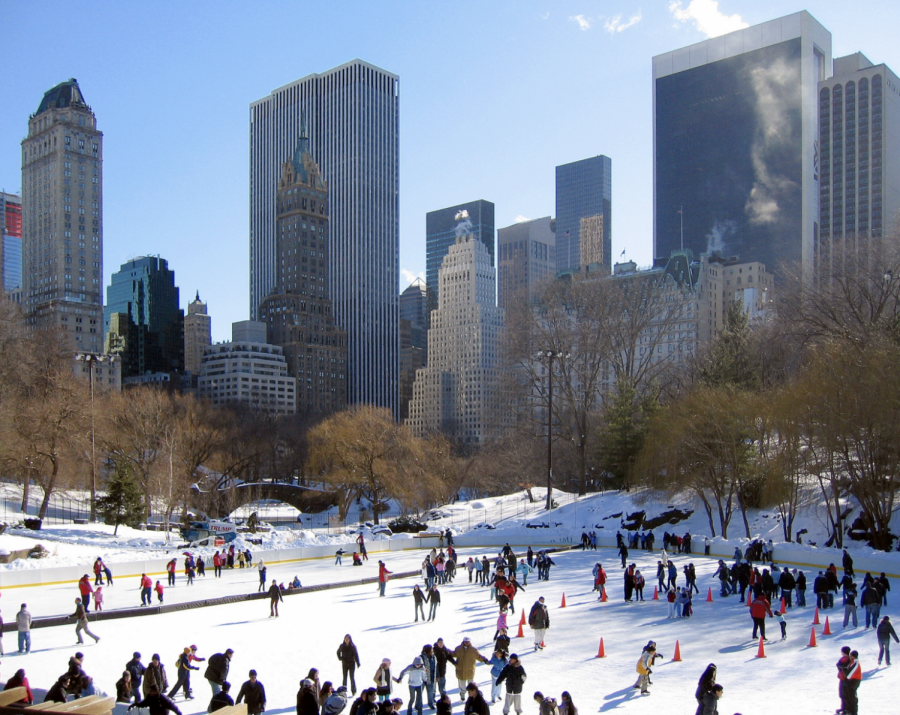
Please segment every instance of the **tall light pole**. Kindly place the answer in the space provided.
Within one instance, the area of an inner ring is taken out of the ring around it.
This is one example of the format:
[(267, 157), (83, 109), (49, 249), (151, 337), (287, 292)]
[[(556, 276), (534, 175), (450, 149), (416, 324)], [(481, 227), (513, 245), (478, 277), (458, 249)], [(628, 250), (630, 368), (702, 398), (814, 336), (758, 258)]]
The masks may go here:
[(88, 353), (81, 353), (76, 355), (76, 360), (84, 363), (89, 366), (90, 382), (90, 397), (91, 407), (90, 411), (91, 431), (91, 494), (90, 517), (91, 523), (96, 520), (96, 467), (95, 444), (94, 396), (94, 371), (96, 366), (108, 359), (110, 364), (114, 361), (114, 357)]
[(547, 454), (547, 493), (546, 508), (549, 512), (552, 506), (552, 439), (553, 409), (553, 364), (554, 360), (568, 358), (570, 354), (559, 351), (545, 350), (541, 350), (536, 353), (536, 358), (542, 362), (546, 359), (548, 366), (548, 421), (547, 425), (548, 431)]

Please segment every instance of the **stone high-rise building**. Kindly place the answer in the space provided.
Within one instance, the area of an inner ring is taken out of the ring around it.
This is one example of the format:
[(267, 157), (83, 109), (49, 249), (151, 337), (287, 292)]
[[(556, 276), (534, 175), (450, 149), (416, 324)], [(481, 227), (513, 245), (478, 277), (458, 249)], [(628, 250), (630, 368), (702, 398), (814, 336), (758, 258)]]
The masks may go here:
[(883, 239), (892, 237), (900, 204), (900, 80), (885, 64), (873, 65), (861, 52), (833, 60), (833, 77), (819, 82), (819, 235), (816, 256), (816, 270), (826, 276), (842, 269), (844, 260), (866, 263), (878, 254)]
[(532, 302), (537, 299), (540, 286), (547, 280), (552, 280), (556, 274), (556, 222), (549, 217), (521, 222), (498, 230), (498, 306), (506, 309), (515, 298), (523, 297)]
[(327, 415), (342, 409), (347, 403), (347, 333), (335, 324), (332, 302), (329, 298), (329, 269), (331, 246), (329, 231), (329, 191), (316, 162), (309, 152), (309, 140), (303, 122), (292, 160), (283, 163), (276, 198), (278, 275), (275, 288), (261, 303), (258, 309), (259, 320), (267, 325), (267, 342), (282, 347), (290, 375), (297, 378), (297, 411), (313, 415)]
[(269, 96), (250, 104), (250, 316), (256, 317), (259, 306), (277, 284), (280, 261), (277, 245), (276, 193), (283, 160), (294, 152), (303, 116), (309, 129), (310, 153), (316, 158), (328, 187), (329, 225), (329, 280), (335, 320), (347, 333), (347, 391), (350, 404), (369, 404), (389, 408), (396, 417), (399, 413), (398, 365), (399, 199), (399, 77), (358, 59), (319, 74), (312, 74), (273, 91)]
[(193, 376), (199, 376), (203, 356), (205, 348), (211, 344), (211, 319), (207, 311), (207, 304), (200, 299), (198, 290), (195, 300), (188, 305), (188, 312), (184, 319), (184, 340), (185, 370)]
[(46, 92), (35, 114), (30, 117), (27, 136), (22, 142), (22, 183), (23, 259), (22, 302), (28, 324), (35, 328), (62, 326), (70, 337), (73, 350), (98, 354), (103, 349), (102, 278), (103, 224), (102, 217), (102, 134), (97, 128), (96, 117), (84, 97), (76, 80), (71, 78)]
[(461, 233), (445, 257), (439, 275), (439, 306), (433, 313), (428, 335), (428, 366), (417, 371), (407, 423), (417, 437), (440, 432), (462, 446), (474, 447), (501, 436), (511, 422), (512, 411), (506, 408), (500, 389), (500, 345), (505, 313), (495, 302), (495, 274), (490, 255), (485, 246), (472, 235)]

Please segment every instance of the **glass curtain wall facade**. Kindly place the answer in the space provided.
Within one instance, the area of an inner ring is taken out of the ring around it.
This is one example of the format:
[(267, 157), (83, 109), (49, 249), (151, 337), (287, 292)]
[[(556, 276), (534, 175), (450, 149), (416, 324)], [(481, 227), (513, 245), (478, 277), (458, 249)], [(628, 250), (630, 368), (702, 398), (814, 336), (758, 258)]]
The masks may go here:
[(313, 74), (278, 89), (250, 106), (250, 313), (256, 318), (259, 304), (277, 285), (276, 195), (283, 157), (292, 155), (305, 117), (311, 153), (316, 157), (329, 190), (330, 240), (329, 287), (336, 323), (347, 331), (348, 371), (348, 402), (371, 404), (389, 408), (395, 416), (399, 414), (398, 377), (399, 180), (399, 77), (358, 59), (321, 74)]
[(431, 324), (431, 312), (439, 307), (439, 288), (438, 273), (443, 261), (451, 246), (455, 244), (458, 225), (467, 219), (456, 218), (463, 211), (467, 212), (471, 226), (469, 233), (477, 238), (486, 248), (490, 257), (491, 266), (495, 266), (495, 206), (491, 201), (478, 200), (426, 213), (426, 280), (427, 292), (426, 321), (429, 328)]
[(2, 237), (2, 246), (0, 246), (0, 270), (2, 270), (2, 289), (7, 292), (20, 288), (22, 284), (22, 209), (21, 198), (16, 195), (0, 192), (0, 237)]
[(791, 263), (811, 267), (817, 232), (818, 211), (817, 182), (818, 84), (831, 65), (831, 35), (805, 11), (654, 57), (654, 256), (665, 256), (683, 247), (697, 254), (739, 255), (742, 260), (762, 262), (777, 274)]
[[(590, 263), (600, 263), (608, 273), (611, 269), (611, 161), (609, 157), (601, 155), (556, 167), (556, 272), (575, 270)], [(582, 234), (590, 231), (596, 236), (595, 246), (582, 245)]]

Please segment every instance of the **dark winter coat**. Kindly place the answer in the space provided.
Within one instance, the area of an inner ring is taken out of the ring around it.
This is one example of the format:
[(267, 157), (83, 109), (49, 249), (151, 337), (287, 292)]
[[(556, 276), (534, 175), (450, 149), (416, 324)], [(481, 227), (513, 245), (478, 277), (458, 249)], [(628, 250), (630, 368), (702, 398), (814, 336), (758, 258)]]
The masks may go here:
[(862, 591), (861, 605), (865, 607), (866, 606), (879, 603), (881, 599), (875, 588), (867, 587)]
[(815, 578), (813, 590), (815, 594), (822, 594), (827, 593), (829, 589), (828, 584), (828, 580), (823, 576), (819, 576)]
[(249, 715), (257, 715), (265, 710), (266, 700), (265, 690), (263, 684), (258, 681), (254, 683), (247, 679), (242, 685), (236, 700), (236, 704), (246, 701)]
[(414, 588), (412, 594), (416, 605), (423, 604), (428, 601), (427, 595), (418, 588)]
[(505, 634), (500, 634), (495, 641), (494, 649), (502, 652), (508, 654), (510, 649), (511, 641), (510, 637)]
[(436, 643), (433, 647), (435, 658), (437, 660), (438, 676), (442, 678), (446, 676), (447, 665), (448, 661), (455, 664), (455, 660), (451, 652), (446, 646), (438, 646)]
[(718, 699), (715, 694), (710, 692), (703, 696), (696, 712), (696, 715), (718, 715), (717, 705)]
[(140, 695), (140, 687), (146, 668), (138, 659), (134, 658), (127, 662), (124, 669), (129, 672), (131, 676), (131, 682), (133, 693), (136, 695)]
[(134, 708), (148, 708), (150, 715), (164, 715), (168, 711), (174, 712), (177, 715), (183, 715), (177, 707), (165, 694), (157, 694), (148, 697), (141, 701), (130, 706), (129, 709)]
[(217, 653), (209, 657), (207, 668), (204, 677), (208, 680), (221, 686), (226, 681), (230, 665), (230, 660), (224, 653)]
[(437, 715), (452, 715), (452, 703), (445, 703), (441, 701), (438, 701), (437, 706)]
[(475, 697), (469, 697), (465, 702), (464, 715), (490, 715), (490, 710), (480, 690), (476, 692)]
[(311, 688), (302, 688), (297, 692), (296, 707), (296, 711), (297, 715), (319, 715), (319, 704), (314, 692)]
[(337, 651), (337, 656), (344, 666), (351, 667), (355, 664), (356, 666), (360, 665), (357, 648), (352, 642), (349, 644), (342, 642)]
[(57, 681), (50, 689), (47, 693), (43, 702), (58, 702), (62, 703), (66, 702), (66, 691), (61, 681)]
[(807, 582), (805, 574), (802, 572), (800, 572), (797, 577), (796, 582), (796, 586), (797, 590), (802, 591), (807, 591)]
[(511, 663), (506, 665), (500, 673), (497, 679), (497, 685), (501, 684), (505, 679), (507, 683), (507, 692), (514, 694), (521, 694), (523, 686), (527, 678), (526, 672), (521, 664), (514, 665)]
[(437, 681), (438, 673), (438, 667), (437, 660), (433, 653), (429, 655), (423, 650), (420, 655), (421, 657), (427, 673), (427, 679), (429, 683), (434, 683)]
[(208, 712), (211, 713), (217, 710), (235, 705), (233, 699), (230, 694), (223, 691), (221, 691), (213, 696), (208, 706)]
[(165, 669), (162, 663), (154, 664), (151, 660), (151, 664), (144, 670), (143, 691), (144, 698), (150, 695), (149, 690), (152, 685), (156, 685), (158, 692), (163, 693), (168, 691), (168, 682)]
[(530, 627), (536, 630), (549, 628), (550, 623), (548, 610), (546, 605), (542, 604), (538, 601), (533, 606), (529, 615), (528, 622)]
[(893, 637), (895, 641), (900, 642), (891, 622), (883, 620), (877, 625), (876, 632), (878, 640), (889, 640), (889, 638)]
[(787, 571), (783, 571), (779, 579), (779, 585), (782, 589), (787, 590), (793, 590), (796, 586), (796, 581), (792, 574)]

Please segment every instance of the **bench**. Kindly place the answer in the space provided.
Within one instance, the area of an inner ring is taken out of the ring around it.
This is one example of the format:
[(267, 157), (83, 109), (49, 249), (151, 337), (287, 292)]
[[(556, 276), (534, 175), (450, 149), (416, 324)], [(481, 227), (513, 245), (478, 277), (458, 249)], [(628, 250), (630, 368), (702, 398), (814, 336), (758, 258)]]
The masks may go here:
[(0, 691), (0, 706), (7, 706), (23, 700), (27, 698), (27, 692), (25, 688), (20, 686), (8, 689), (9, 690)]

